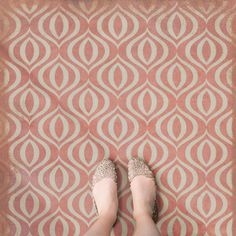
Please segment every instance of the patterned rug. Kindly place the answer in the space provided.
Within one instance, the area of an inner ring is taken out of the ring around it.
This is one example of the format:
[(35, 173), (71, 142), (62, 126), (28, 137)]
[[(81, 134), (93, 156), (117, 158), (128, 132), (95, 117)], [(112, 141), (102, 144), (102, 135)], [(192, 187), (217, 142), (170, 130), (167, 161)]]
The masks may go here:
[(0, 47), (1, 63), (0, 86), (1, 99), (0, 116), (0, 200), (1, 218), (0, 235), (41, 236), (62, 236), (83, 235), (96, 219), (96, 215), (92, 200), (90, 180), (99, 161), (105, 158), (111, 158), (117, 164), (119, 185), (119, 219), (113, 230), (112, 235), (123, 236), (132, 235), (135, 223), (132, 218), (132, 202), (127, 175), (127, 161), (132, 156), (144, 158), (155, 174), (158, 187), (159, 219), (157, 225), (162, 235), (205, 235), (235, 235), (233, 223), (233, 183), (232, 179), (233, 159), (233, 71), (235, 67), (236, 43), (236, 5), (234, 1), (196, 1), (187, 3), (183, 1), (98, 1), (94, 0), (70, 1), (44, 1), (1, 1), (0, 12)]

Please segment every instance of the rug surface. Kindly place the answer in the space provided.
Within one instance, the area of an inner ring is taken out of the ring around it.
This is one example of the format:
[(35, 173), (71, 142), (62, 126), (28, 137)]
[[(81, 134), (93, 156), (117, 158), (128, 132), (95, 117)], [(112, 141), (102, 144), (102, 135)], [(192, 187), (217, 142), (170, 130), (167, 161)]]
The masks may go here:
[(204, 1), (184, 3), (179, 1), (34, 1), (2, 1), (0, 7), (1, 19), (0, 52), (1, 58), (0, 91), (1, 95), (0, 120), (0, 179), (1, 235), (39, 236), (62, 236), (83, 235), (96, 218), (91, 192), (91, 178), (98, 163), (105, 158), (110, 158), (116, 162), (118, 170), (119, 198), (120, 209), (118, 221), (111, 235), (124, 236), (133, 234), (134, 222), (132, 218), (132, 202), (127, 175), (127, 162), (130, 157), (141, 157), (150, 165), (155, 175), (158, 186), (159, 219), (157, 225), (162, 235), (223, 235), (228, 236), (236, 234), (233, 230), (233, 195), (232, 172), (233, 150), (233, 73), (236, 51), (236, 33), (235, 22), (236, 3), (232, 1)]

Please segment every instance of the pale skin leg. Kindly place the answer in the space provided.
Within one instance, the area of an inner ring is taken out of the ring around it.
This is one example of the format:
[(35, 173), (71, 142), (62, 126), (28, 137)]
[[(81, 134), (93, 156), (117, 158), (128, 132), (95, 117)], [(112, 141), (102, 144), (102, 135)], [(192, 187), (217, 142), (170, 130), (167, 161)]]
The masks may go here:
[[(132, 191), (134, 210), (133, 215), (136, 222), (134, 236), (158, 236), (160, 235), (152, 218), (152, 212), (153, 204), (155, 200), (156, 196), (156, 190), (154, 182), (152, 179), (142, 176), (136, 176), (131, 183), (131, 193)], [(89, 230), (85, 236), (109, 236), (111, 232), (112, 227), (116, 219), (118, 206), (117, 187), (115, 183), (110, 179), (105, 179), (96, 184), (93, 190), (93, 195), (95, 199), (99, 215), (97, 220)]]
[(149, 215), (140, 215), (140, 216), (135, 218), (136, 222), (135, 230), (134, 232), (134, 236), (160, 236), (160, 234), (156, 227), (155, 223), (153, 221), (151, 216)]
[(131, 190), (133, 199), (133, 203), (134, 209), (133, 216), (136, 222), (134, 234), (134, 236), (160, 236), (160, 235), (159, 231), (158, 231), (155, 223), (152, 218), (152, 211), (153, 207), (156, 197), (156, 189), (154, 180), (150, 178), (148, 178), (144, 176), (137, 176), (132, 180), (131, 185)]
[(93, 190), (93, 194), (96, 204), (99, 216), (95, 223), (91, 227), (86, 234), (86, 236), (109, 236), (111, 232), (112, 227), (117, 217), (118, 203), (117, 190), (117, 186), (115, 182), (111, 179), (109, 178), (105, 178), (97, 183), (94, 187)]
[(103, 217), (99, 217), (97, 220), (89, 230), (86, 234), (86, 236), (110, 236), (113, 223), (111, 222), (109, 217), (105, 217), (105, 216)]

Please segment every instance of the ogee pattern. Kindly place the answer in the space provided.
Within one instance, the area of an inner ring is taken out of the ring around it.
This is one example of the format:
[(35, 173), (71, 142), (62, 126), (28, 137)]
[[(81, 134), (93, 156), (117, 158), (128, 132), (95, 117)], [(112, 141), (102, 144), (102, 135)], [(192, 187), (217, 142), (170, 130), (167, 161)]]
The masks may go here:
[(236, 7), (234, 1), (201, 1), (197, 4), (178, 1), (120, 1), (34, 1), (3, 1), (0, 7), (1, 17), (1, 33), (0, 37), (1, 69), (0, 148), (1, 154), (0, 173), (3, 173), (0, 195), (1, 205), (1, 235), (37, 236), (62, 236), (83, 235), (96, 218), (95, 209), (92, 203), (91, 188), (91, 179), (97, 164), (104, 158), (110, 158), (115, 161), (118, 167), (119, 198), (120, 202), (119, 220), (115, 226), (112, 235), (123, 236), (132, 235), (134, 227), (132, 216), (132, 202), (127, 175), (127, 162), (130, 157), (137, 156), (144, 158), (152, 168), (158, 184), (159, 218), (157, 225), (162, 235), (206, 235), (233, 235), (233, 191), (232, 177), (233, 135), (232, 131), (233, 117), (233, 81), (232, 71), (235, 66), (235, 46), (236, 30), (234, 26)]

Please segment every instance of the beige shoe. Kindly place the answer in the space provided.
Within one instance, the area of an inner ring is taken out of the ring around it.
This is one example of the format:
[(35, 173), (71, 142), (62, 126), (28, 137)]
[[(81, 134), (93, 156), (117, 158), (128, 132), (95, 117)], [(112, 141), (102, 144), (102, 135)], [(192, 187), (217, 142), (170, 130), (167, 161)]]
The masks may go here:
[(94, 176), (93, 175), (92, 187), (94, 187), (96, 183), (97, 183), (103, 179), (106, 178), (111, 178), (116, 184), (117, 182), (117, 177), (115, 165), (112, 161), (108, 159), (103, 159), (99, 164), (96, 169)]
[[(136, 176), (140, 176), (141, 175), (146, 177), (149, 178), (153, 179), (156, 187), (156, 182), (153, 174), (149, 167), (144, 161), (143, 159), (142, 159), (133, 158), (129, 160), (128, 167), (128, 177), (130, 184)], [(155, 200), (152, 213), (152, 217), (155, 223), (158, 219), (157, 203)]]
[[(117, 175), (115, 165), (112, 161), (108, 159), (104, 159), (99, 163), (93, 176), (92, 183), (92, 193), (96, 184), (102, 180), (106, 178), (112, 179), (117, 185)], [(93, 195), (93, 200), (96, 210), (97, 215), (99, 215), (98, 209), (96, 203), (94, 196)]]

